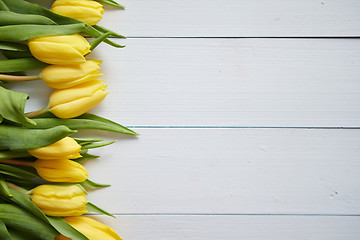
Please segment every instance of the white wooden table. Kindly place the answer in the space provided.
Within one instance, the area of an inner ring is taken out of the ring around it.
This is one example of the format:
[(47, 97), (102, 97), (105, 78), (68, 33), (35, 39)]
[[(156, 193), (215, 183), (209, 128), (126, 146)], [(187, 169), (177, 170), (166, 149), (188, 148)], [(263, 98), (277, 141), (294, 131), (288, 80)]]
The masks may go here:
[[(102, 69), (110, 94), (104, 102), (92, 111), (128, 126), (140, 133), (139, 138), (96, 132), (97, 136), (119, 140), (115, 145), (91, 151), (102, 158), (85, 163), (92, 180), (112, 184), (111, 188), (94, 191), (89, 194), (89, 200), (115, 214), (117, 218), (94, 216), (113, 227), (126, 240), (177, 240), (183, 239), (200, 240), (215, 239), (286, 240), (290, 239), (319, 240), (360, 240), (360, 39), (360, 1), (356, 0), (156, 0), (123, 0), (126, 10), (122, 11), (107, 7), (101, 25), (129, 36), (127, 40), (114, 40), (128, 45), (125, 49), (115, 49), (103, 43), (89, 57), (103, 60)], [(47, 103), (48, 92), (44, 94), (43, 83), (27, 83), (17, 89), (25, 89), (31, 95), (40, 94), (44, 96), (30, 99), (28, 110), (36, 109)], [(84, 133), (93, 136), (91, 131)]]

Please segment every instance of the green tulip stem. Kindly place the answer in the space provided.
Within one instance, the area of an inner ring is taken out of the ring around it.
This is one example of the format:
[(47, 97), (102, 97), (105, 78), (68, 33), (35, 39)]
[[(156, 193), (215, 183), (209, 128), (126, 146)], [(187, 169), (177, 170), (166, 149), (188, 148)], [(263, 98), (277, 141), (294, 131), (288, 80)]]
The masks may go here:
[(34, 162), (26, 161), (19, 160), (13, 159), (2, 159), (1, 161), (0, 159), (0, 163), (3, 163), (13, 165), (27, 166), (31, 166), (31, 168), (34, 164)]
[(49, 112), (49, 108), (48, 107), (44, 107), (46, 108), (43, 108), (39, 110), (31, 112), (25, 114), (26, 117), (31, 118), (35, 117), (44, 113), (45, 113)]
[(3, 11), (8, 11), (9, 12), (10, 11), (6, 4), (2, 1), (0, 1), (0, 10)]
[(91, 47), (90, 49), (92, 50), (108, 37), (111, 35), (111, 32), (107, 32), (105, 33), (104, 33), (97, 38), (92, 41), (89, 43)]
[(28, 195), (29, 193), (29, 191), (14, 184), (10, 182), (6, 182), (6, 184), (8, 187), (9, 188), (14, 190), (25, 195)]
[(37, 80), (41, 79), (40, 75), (28, 76), (18, 76), (10, 75), (0, 74), (0, 80), (9, 81), (28, 81)]

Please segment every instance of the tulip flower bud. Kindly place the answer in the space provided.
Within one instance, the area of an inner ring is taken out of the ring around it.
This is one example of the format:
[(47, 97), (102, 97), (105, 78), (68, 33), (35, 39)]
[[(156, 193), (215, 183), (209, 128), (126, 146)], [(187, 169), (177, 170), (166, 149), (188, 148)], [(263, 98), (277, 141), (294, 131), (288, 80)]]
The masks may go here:
[[(63, 219), (70, 224), (70, 225), (83, 234), (90, 240), (122, 240), (114, 230), (108, 226), (93, 219), (88, 217), (81, 216), (79, 217), (67, 217)], [(55, 238), (55, 240), (68, 240), (69, 238), (62, 236), (64, 235), (60, 235)]]
[(46, 63), (52, 64), (67, 65), (85, 63), (85, 59), (84, 55), (90, 52), (90, 45), (85, 38), (78, 34), (71, 35), (66, 35), (46, 36), (29, 39), (28, 44), (30, 50), (33, 56), (39, 60)]
[(88, 173), (86, 169), (82, 165), (77, 162), (70, 160), (63, 159), (51, 160), (39, 159), (35, 161), (34, 166), (38, 174), (44, 179), (51, 182), (62, 182), (77, 183), (85, 181), (88, 177)]
[(52, 11), (58, 14), (80, 20), (90, 25), (94, 25), (98, 23), (101, 19), (104, 12), (103, 5), (95, 1), (89, 0), (56, 0), (51, 7), (51, 11)]
[(68, 88), (55, 90), (51, 95), (49, 101), (49, 110), (55, 115), (60, 118), (73, 118), (79, 116), (94, 107), (102, 101), (108, 93), (105, 90), (106, 86), (102, 84), (103, 80), (93, 80)]
[(79, 187), (75, 185), (69, 186), (45, 185), (40, 185), (32, 190), (32, 202), (42, 211), (47, 215), (52, 216), (61, 216), (65, 217), (70, 216), (79, 216), (87, 212), (86, 207), (87, 202), (86, 199), (86, 193)]
[(72, 87), (79, 84), (92, 80), (96, 79), (104, 74), (99, 73), (101, 61), (99, 60), (95, 60), (89, 59), (84, 63), (76, 65), (51, 65), (44, 68), (41, 72), (41, 77), (44, 82), (49, 86), (56, 89), (62, 89)]
[(37, 158), (42, 159), (75, 159), (81, 157), (79, 153), (81, 149), (81, 145), (76, 142), (73, 138), (69, 137), (65, 137), (59, 141), (45, 147), (40, 148), (31, 150), (28, 150), (29, 153)]

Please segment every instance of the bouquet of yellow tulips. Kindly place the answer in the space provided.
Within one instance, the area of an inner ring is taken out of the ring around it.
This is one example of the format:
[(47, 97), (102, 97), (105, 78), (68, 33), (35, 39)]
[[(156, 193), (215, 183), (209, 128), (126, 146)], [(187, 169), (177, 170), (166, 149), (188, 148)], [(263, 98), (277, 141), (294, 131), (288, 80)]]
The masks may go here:
[[(69, 239), (78, 240), (89, 240), (122, 239), (112, 228), (84, 215), (89, 211), (112, 216), (111, 214), (86, 200), (87, 188), (93, 189), (110, 186), (91, 181), (88, 177), (88, 173), (82, 163), (87, 160), (99, 157), (89, 153), (89, 149), (101, 147), (114, 143), (94, 138), (75, 138), (70, 135), (82, 129), (94, 129), (132, 135), (138, 135), (134, 131), (108, 119), (87, 112), (102, 101), (108, 93), (101, 77), (100, 68), (101, 60), (87, 59), (86, 55), (102, 42), (118, 48), (125, 47), (110, 40), (109, 36), (125, 38), (121, 35), (98, 25), (104, 11), (102, 4), (108, 4), (122, 9), (123, 6), (112, 0), (56, 0), (50, 10), (42, 6), (22, 0), (0, 0), (0, 49), (3, 60), (0, 60), (0, 239), (9, 240), (13, 239), (20, 240), (24, 239), (61, 240)], [(37, 111), (25, 113), (25, 105), (28, 98), (28, 94), (5, 88), (3, 83), (10, 81), (31, 81), (40, 79), (54, 89), (49, 98), (48, 105)], [(27, 71), (39, 69), (39, 75), (26, 75)], [(89, 43), (88, 38), (94, 39)]]

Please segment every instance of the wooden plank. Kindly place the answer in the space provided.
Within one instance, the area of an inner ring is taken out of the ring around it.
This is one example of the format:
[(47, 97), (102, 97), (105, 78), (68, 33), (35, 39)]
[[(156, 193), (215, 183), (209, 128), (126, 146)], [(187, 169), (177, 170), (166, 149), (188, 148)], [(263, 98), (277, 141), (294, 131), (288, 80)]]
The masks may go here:
[[(85, 166), (90, 172), (90, 179), (100, 182), (113, 184), (110, 188), (101, 189), (90, 193), (88, 199), (115, 214), (146, 213), (172, 213), (231, 214), (235, 213), (252, 214), (360, 214), (360, 185), (358, 178), (360, 171), (359, 156), (360, 130), (288, 129), (148, 129), (135, 129), (142, 135), (138, 138), (123, 137), (114, 145), (105, 148), (95, 149), (90, 153), (101, 155), (100, 159), (86, 162)], [(84, 137), (94, 137), (93, 131)], [(103, 137), (115, 138), (115, 135), (104, 135)]]
[[(356, 0), (295, 0), (291, 1), (283, 0), (228, 0), (220, 2), (216, 0), (199, 0), (195, 1), (187, 0), (180, 1), (176, 0), (121, 0), (120, 2), (126, 6), (126, 10), (120, 11), (111, 7), (107, 7), (103, 18), (99, 24), (130, 37), (280, 37), (288, 36), (297, 37), (309, 36), (313, 37), (324, 36), (360, 36), (360, 27), (358, 23), (360, 19), (360, 2)], [(47, 0), (32, 0), (50, 8), (51, 3)]]
[(97, 109), (99, 113), (129, 125), (153, 126), (272, 126), (355, 127), (360, 126), (360, 81), (360, 42), (354, 39), (214, 39), (132, 39), (127, 41), (129, 47), (114, 54), (114, 49), (103, 44), (92, 56), (104, 60), (103, 71), (111, 93), (104, 104)]
[(220, 2), (216, 0), (200, 0), (196, 1), (186, 0), (181, 1), (171, 0), (122, 0), (127, 7), (125, 11), (110, 10), (106, 12), (101, 24), (131, 37), (145, 36), (150, 37), (233, 37), (305, 36), (360, 36), (359, 20), (360, 2), (356, 0), (297, 0), (293, 1), (279, 0), (228, 0)]
[(111, 226), (118, 231), (119, 235), (126, 239), (142, 239), (153, 240), (164, 239), (169, 240), (188, 239), (195, 240), (216, 239), (237, 240), (241, 239), (254, 240), (287, 240), (291, 239), (296, 240), (358, 240), (360, 237), (360, 217), (328, 216), (139, 216), (119, 215), (116, 220), (104, 217), (95, 217), (96, 219), (105, 223)]
[[(356, 39), (127, 39), (127, 48), (118, 50), (103, 44), (88, 57), (103, 59), (102, 70), (110, 94), (106, 99), (94, 112), (131, 126), (251, 126), (260, 127), (264, 126), (279, 127), (360, 127), (360, 42)], [(27, 92), (32, 96), (40, 96), (29, 100), (28, 109), (34, 110), (47, 104), (48, 91), (41, 83), (11, 84), (14, 89)]]

